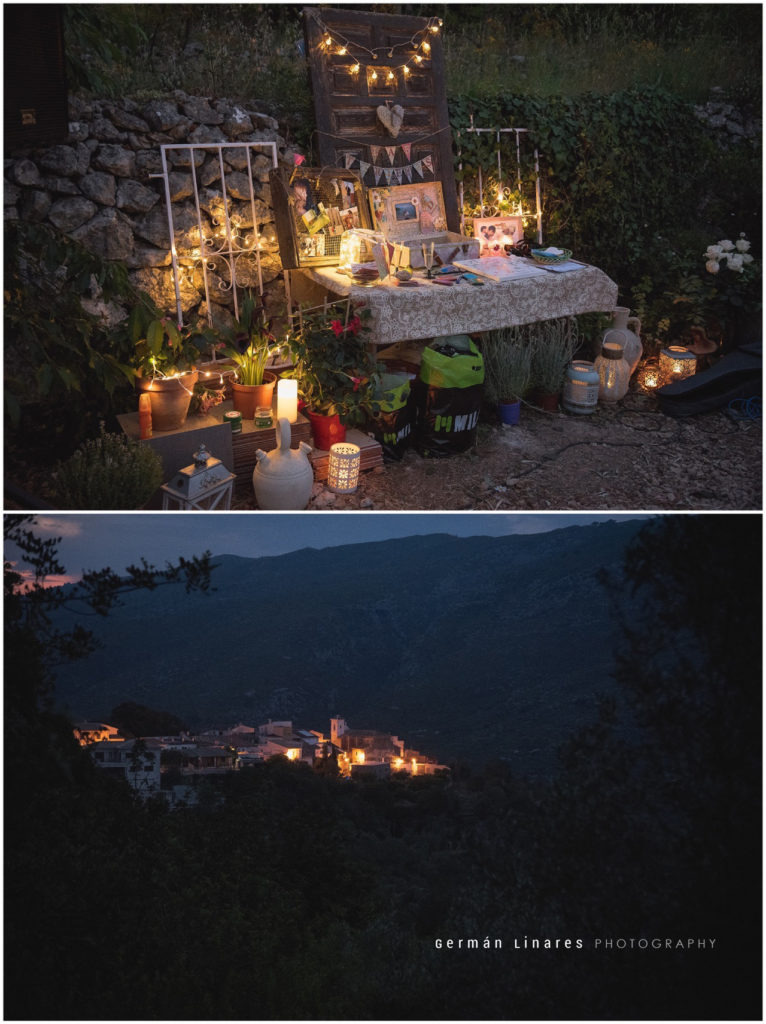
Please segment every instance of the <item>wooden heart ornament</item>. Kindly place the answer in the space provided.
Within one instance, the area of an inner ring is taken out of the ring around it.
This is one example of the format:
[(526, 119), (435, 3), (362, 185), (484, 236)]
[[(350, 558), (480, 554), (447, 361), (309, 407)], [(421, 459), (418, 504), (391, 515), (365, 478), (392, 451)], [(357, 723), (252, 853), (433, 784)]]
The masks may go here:
[(388, 132), (393, 138), (397, 137), (402, 126), (404, 117), (404, 111), (401, 105), (396, 105), (389, 107), (383, 104), (377, 108), (377, 118), (381, 122)]

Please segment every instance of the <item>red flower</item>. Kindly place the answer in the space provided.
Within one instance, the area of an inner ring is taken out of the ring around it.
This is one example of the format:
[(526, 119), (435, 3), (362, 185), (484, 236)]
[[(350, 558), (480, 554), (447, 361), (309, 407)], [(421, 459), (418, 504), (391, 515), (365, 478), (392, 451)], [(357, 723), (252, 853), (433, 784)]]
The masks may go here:
[(349, 322), (348, 325), (347, 330), (351, 332), (353, 335), (357, 334), (361, 326), (361, 320), (359, 316), (355, 315)]
[(334, 320), (330, 322), (330, 327), (334, 333), (337, 338), (344, 330), (343, 326), (339, 320)]

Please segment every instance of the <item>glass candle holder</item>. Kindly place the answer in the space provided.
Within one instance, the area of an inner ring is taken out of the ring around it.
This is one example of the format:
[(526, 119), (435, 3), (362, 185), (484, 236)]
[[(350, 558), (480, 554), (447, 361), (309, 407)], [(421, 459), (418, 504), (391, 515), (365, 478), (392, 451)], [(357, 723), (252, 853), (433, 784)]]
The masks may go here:
[(663, 386), (678, 380), (682, 380), (695, 374), (697, 365), (696, 355), (688, 349), (682, 346), (672, 345), (661, 351), (659, 359), (659, 386)]

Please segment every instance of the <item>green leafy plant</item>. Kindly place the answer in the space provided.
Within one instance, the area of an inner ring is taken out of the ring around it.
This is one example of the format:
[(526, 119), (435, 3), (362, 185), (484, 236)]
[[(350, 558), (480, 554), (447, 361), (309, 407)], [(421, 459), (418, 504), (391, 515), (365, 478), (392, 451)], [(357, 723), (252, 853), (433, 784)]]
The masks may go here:
[(141, 508), (162, 483), (162, 462), (160, 456), (150, 447), (121, 435), (108, 433), (102, 428), (99, 437), (85, 442), (56, 470), (54, 488), (61, 508), (103, 510)]
[(310, 411), (328, 415), (338, 414), (345, 425), (354, 425), (364, 421), (367, 410), (373, 406), (372, 387), (376, 372), (375, 361), (367, 346), (365, 322), (369, 316), (369, 310), (365, 308), (352, 314), (350, 301), (298, 314), (299, 329), (290, 342), (290, 348), (296, 360), (294, 374), (299, 382), (299, 391)]
[(231, 342), (224, 347), (224, 354), (237, 364), (237, 379), (240, 384), (255, 386), (262, 384), (265, 370), (269, 359), (284, 347), (271, 332), (271, 323), (267, 322), (261, 298), (248, 289), (242, 300), (239, 317), (234, 326), (226, 335)]
[(523, 329), (518, 327), (510, 327), (489, 332), (483, 336), (480, 343), (485, 367), (485, 393), (489, 401), (495, 404), (519, 401), (528, 393), (532, 380), (532, 352)]
[(142, 377), (166, 377), (181, 374), (194, 368), (208, 342), (204, 333), (195, 326), (179, 328), (171, 317), (162, 315), (147, 293), (140, 291), (130, 316), (131, 335), (135, 346), (134, 361), (138, 375)]

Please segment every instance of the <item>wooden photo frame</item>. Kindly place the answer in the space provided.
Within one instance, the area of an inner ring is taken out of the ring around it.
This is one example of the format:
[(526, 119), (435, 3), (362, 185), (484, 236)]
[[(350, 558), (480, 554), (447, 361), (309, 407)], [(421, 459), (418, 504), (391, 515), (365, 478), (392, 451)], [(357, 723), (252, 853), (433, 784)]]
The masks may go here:
[(523, 227), (523, 219), (521, 215), (502, 215), (502, 216), (474, 218), (473, 225), (473, 237), (480, 242), (480, 257), (503, 255), (505, 245), (515, 245), (522, 241), (524, 236)]
[(286, 269), (316, 266), (333, 266), (339, 263), (341, 239), (344, 231), (354, 228), (367, 228), (371, 227), (366, 192), (357, 173), (348, 169), (334, 168), (310, 168), (300, 165), (291, 174), (281, 167), (270, 172), (273, 205), (282, 266)]
[(406, 239), (447, 231), (447, 222), (441, 181), (371, 188), (368, 191), (374, 229), (382, 232), (388, 240)]

